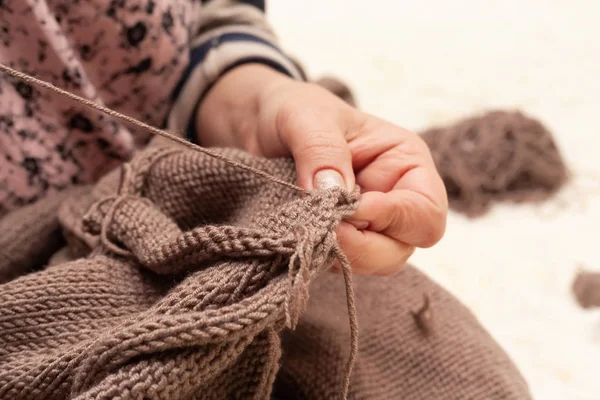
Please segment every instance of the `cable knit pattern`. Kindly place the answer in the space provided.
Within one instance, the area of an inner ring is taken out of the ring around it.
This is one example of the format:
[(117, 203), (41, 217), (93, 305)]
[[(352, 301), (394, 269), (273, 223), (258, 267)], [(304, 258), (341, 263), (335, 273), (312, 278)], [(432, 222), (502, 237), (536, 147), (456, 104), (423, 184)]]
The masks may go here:
[[(22, 210), (36, 211), (27, 218), (60, 224), (68, 245), (55, 258), (74, 261), (36, 266), (39, 271), (25, 274), (13, 254), (2, 264), (5, 272), (15, 268), (17, 277), (0, 285), (0, 399), (269, 399), (274, 389), (279, 398), (327, 399), (340, 397), (350, 342), (342, 276), (323, 272), (331, 266), (336, 253), (334, 228), (355, 209), (357, 196), (337, 190), (303, 195), (195, 152), (164, 144), (158, 139), (121, 169), (106, 176), (95, 186), (66, 197), (56, 212), (57, 200), (50, 197)], [(356, 286), (362, 337), (357, 369), (352, 377), (349, 397), (357, 399), (483, 399), (528, 399), (527, 387), (511, 362), (463, 305), (411, 267), (391, 278), (361, 278)], [(222, 150), (223, 154), (291, 182), (295, 179), (292, 160), (266, 160), (235, 150)], [(436, 325), (429, 336), (420, 332), (409, 309), (417, 308), (424, 292), (431, 298)], [(37, 253), (35, 246), (29, 246), (19, 259), (28, 259)], [(16, 221), (11, 217), (0, 221), (1, 229)], [(43, 242), (56, 235), (48, 233), (38, 237)]]

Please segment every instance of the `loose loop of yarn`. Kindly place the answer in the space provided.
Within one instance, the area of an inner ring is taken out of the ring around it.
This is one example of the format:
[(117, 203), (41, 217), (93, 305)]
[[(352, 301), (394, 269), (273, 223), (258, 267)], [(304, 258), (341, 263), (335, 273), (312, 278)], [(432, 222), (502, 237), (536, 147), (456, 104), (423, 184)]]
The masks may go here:
[(296, 250), (290, 258), (288, 267), (289, 291), (285, 305), (286, 326), (291, 329), (295, 329), (302, 309), (306, 306), (308, 296), (306, 283), (308, 279), (309, 267), (312, 262), (309, 245), (309, 232), (304, 226), (296, 226), (295, 233), (297, 243)]
[(336, 240), (334, 244), (333, 250), (336, 257), (340, 263), (344, 278), (347, 304), (349, 317), (351, 340), (350, 351), (344, 375), (342, 390), (342, 398), (347, 400), (352, 376), (359, 349), (358, 348), (359, 332), (357, 312), (355, 302), (355, 297), (352, 276), (352, 271), (351, 264), (339, 245)]

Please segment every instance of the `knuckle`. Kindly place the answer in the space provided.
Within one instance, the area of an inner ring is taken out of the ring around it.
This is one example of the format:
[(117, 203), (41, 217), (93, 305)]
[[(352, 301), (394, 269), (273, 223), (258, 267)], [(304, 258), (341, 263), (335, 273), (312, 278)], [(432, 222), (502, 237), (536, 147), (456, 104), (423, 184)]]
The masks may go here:
[(410, 131), (400, 128), (400, 130), (397, 135), (398, 135), (398, 143), (397, 150), (404, 156), (408, 155), (415, 156), (419, 159), (426, 158), (426, 159), (430, 157), (430, 150), (427, 144), (420, 135), (414, 133)]
[(414, 143), (415, 148), (421, 152), (429, 153), (429, 147), (427, 144), (421, 136), (413, 133), (411, 133), (413, 137)]
[(428, 248), (433, 246), (439, 242), (443, 238), (446, 229), (446, 225), (447, 213), (440, 208), (436, 206), (431, 212), (430, 217), (431, 221), (430, 221), (428, 229), (424, 230), (423, 235), (421, 239), (420, 247), (424, 248)]
[(422, 159), (430, 159), (431, 157), (430, 149), (424, 140), (418, 135), (414, 135), (411, 145), (412, 153), (418, 156)]
[(354, 250), (350, 251), (347, 255), (348, 260), (353, 267), (358, 268), (362, 265), (362, 261), (365, 259), (365, 255), (366, 251), (364, 244), (363, 245), (359, 245), (355, 246)]
[(404, 249), (404, 250), (399, 258), (391, 268), (392, 272), (396, 272), (403, 268), (414, 253), (417, 247), (413, 246), (409, 246)]
[[(412, 245), (422, 248), (428, 248), (433, 246), (439, 242), (445, 234), (447, 217), (447, 207), (438, 206), (428, 199), (421, 198), (419, 202), (420, 206), (415, 206), (416, 202), (402, 206), (394, 207), (390, 212), (387, 226), (385, 230), (386, 234), (392, 237), (399, 238), (404, 237), (403, 241)], [(407, 226), (413, 227), (407, 232)]]
[(321, 129), (304, 132), (304, 139), (299, 144), (296, 150), (296, 154), (315, 159), (328, 159), (335, 158), (345, 153), (345, 149), (342, 142), (341, 144), (339, 140), (331, 140), (336, 138), (336, 133), (332, 130)]
[(361, 274), (367, 273), (369, 268), (369, 264), (367, 255), (368, 253), (368, 239), (363, 237), (364, 240), (353, 241), (349, 246), (343, 246), (347, 258), (354, 272)]
[(411, 246), (407, 248), (407, 249), (400, 265), (403, 266), (414, 253), (415, 253), (416, 247), (412, 246)]
[(400, 206), (391, 208), (387, 222), (387, 226), (384, 230), (388, 235), (395, 238), (401, 236), (404, 230), (404, 226), (406, 225), (406, 216), (405, 207)]
[(407, 264), (408, 261), (415, 251), (415, 247), (409, 246), (401, 251), (398, 257), (391, 260), (390, 264), (379, 269), (375, 274), (381, 276), (388, 276), (396, 273), (403, 269)]

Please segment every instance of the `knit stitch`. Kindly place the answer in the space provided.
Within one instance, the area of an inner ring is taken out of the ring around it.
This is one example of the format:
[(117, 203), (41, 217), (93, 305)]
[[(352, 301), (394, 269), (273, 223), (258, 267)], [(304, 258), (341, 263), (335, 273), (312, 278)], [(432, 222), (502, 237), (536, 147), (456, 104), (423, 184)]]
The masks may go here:
[[(58, 221), (68, 245), (56, 258), (71, 262), (31, 265), (35, 272), (2, 275), (6, 282), (0, 285), (0, 399), (268, 399), (274, 392), (279, 398), (326, 399), (341, 397), (351, 341), (342, 278), (327, 271), (336, 255), (335, 227), (356, 208), (356, 196), (339, 190), (302, 194), (202, 154), (157, 139), (121, 170), (109, 174), (93, 187), (66, 197), (56, 216), (56, 200), (48, 199), (23, 209), (22, 218)], [(349, 399), (529, 399), (527, 386), (510, 360), (463, 305), (411, 266), (389, 278), (361, 277), (355, 285), (361, 331), (360, 352), (350, 386)], [(265, 160), (237, 150), (221, 150), (221, 154), (293, 183), (295, 177), (293, 162), (288, 159)], [(430, 298), (435, 315), (431, 333), (425, 336), (410, 313), (420, 308), (424, 292)], [(19, 259), (38, 259), (41, 248), (29, 246)], [(21, 249), (14, 248), (2, 269), (22, 268), (11, 261)], [(43, 229), (38, 241), (50, 240), (57, 234)], [(17, 223), (9, 217), (0, 221), (0, 232), (7, 232), (6, 223)], [(54, 242), (43, 250), (61, 248)], [(0, 243), (9, 241), (2, 233)]]

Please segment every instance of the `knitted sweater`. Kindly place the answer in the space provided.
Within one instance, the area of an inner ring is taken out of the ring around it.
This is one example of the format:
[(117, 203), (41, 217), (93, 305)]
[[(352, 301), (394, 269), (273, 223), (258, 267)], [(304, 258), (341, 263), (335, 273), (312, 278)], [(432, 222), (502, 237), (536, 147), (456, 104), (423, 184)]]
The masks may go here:
[[(109, 174), (93, 187), (63, 194), (64, 199), (49, 198), (19, 210), (0, 222), (0, 399), (267, 399), (272, 395), (282, 399), (340, 399), (350, 342), (343, 277), (328, 271), (336, 253), (335, 226), (356, 207), (354, 195), (335, 190), (303, 195), (195, 152), (164, 144), (160, 139), (122, 169)], [(419, 271), (408, 265), (400, 273), (387, 277), (356, 277), (354, 284), (360, 331), (359, 353), (350, 384), (349, 399), (530, 399), (527, 386), (512, 362), (461, 303)], [(289, 159), (266, 160), (235, 150), (222, 150), (225, 155), (293, 182), (295, 169)], [(67, 243), (44, 267), (43, 258), (62, 248), (56, 234), (59, 226)]]

